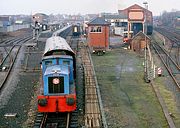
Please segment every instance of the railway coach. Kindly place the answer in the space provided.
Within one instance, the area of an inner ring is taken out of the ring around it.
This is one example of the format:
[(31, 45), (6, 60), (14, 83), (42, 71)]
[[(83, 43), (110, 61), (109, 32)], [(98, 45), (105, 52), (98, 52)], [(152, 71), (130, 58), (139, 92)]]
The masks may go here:
[(73, 36), (80, 36), (81, 32), (81, 28), (80, 24), (76, 24), (72, 26), (72, 32)]

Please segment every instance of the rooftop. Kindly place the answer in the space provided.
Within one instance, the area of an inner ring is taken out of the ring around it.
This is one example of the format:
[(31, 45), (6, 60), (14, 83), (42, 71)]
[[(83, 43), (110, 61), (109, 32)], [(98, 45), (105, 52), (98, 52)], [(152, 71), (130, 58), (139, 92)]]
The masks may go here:
[(90, 25), (110, 25), (110, 23), (104, 20), (106, 19), (103, 17), (97, 17), (93, 19), (87, 24)]
[(103, 17), (106, 19), (127, 19), (127, 16), (124, 14), (119, 14), (117, 15), (104, 15)]

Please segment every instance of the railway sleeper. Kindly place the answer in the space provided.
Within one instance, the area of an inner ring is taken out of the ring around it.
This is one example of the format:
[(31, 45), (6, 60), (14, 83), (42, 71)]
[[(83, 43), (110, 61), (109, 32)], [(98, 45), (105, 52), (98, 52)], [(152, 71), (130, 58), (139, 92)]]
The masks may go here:
[(86, 116), (88, 117), (85, 119), (85, 126), (91, 128), (100, 128), (100, 119), (98, 118), (94, 118), (90, 116)]

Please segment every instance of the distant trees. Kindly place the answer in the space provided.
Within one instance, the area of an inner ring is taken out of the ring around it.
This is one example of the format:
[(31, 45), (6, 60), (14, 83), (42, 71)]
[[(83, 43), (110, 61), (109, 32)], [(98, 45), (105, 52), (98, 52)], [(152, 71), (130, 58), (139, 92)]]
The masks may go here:
[(176, 20), (176, 18), (180, 16), (180, 11), (172, 10), (172, 12), (170, 12), (164, 11), (161, 16), (158, 17), (158, 20), (162, 22), (162, 25), (167, 26), (172, 26), (173, 25), (175, 20)]

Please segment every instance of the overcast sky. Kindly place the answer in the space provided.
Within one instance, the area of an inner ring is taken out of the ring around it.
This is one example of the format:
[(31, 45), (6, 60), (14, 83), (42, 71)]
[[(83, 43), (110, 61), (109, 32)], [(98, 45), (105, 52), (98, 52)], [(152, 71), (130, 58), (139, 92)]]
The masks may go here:
[(134, 4), (137, 4), (144, 7), (143, 2), (147, 1), (148, 3), (149, 10), (153, 12), (153, 15), (160, 15), (164, 10), (169, 11), (173, 9), (180, 10), (180, 0), (4, 0), (0, 0), (0, 15), (17, 14), (33, 14), (39, 12), (47, 14), (53, 14), (79, 14), (77, 13), (84, 14), (88, 14), (106, 12), (113, 12), (117, 13), (118, 9), (123, 9), (130, 6)]

